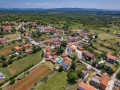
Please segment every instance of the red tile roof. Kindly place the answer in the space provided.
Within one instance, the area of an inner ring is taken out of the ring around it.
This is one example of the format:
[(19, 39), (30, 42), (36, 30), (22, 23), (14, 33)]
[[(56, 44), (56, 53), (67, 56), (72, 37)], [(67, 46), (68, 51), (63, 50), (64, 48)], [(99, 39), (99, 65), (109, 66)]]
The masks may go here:
[(83, 48), (81, 46), (77, 46), (78, 49), (82, 50)]
[(86, 56), (91, 57), (93, 57), (95, 55), (93, 54), (88, 51), (84, 50), (83, 52)]
[(102, 77), (100, 79), (100, 84), (101, 84), (107, 87), (107, 85), (109, 81), (110, 77), (107, 75), (102, 75)]
[(45, 49), (48, 51), (53, 50), (50, 48)]
[(73, 43), (68, 43), (69, 46), (73, 45), (71, 44)]
[(106, 57), (111, 58), (109, 59), (116, 60), (118, 58), (110, 54), (112, 53), (108, 52), (106, 55)]
[(93, 87), (82, 82), (81, 83), (80, 81), (79, 86), (85, 90), (95, 90)]
[(31, 44), (25, 44), (24, 47), (25, 48), (31, 47)]
[(19, 50), (21, 50), (21, 47), (17, 46), (15, 46), (14, 49)]
[(51, 57), (55, 58), (53, 59), (55, 59), (59, 56), (55, 55)]
[(65, 58), (60, 62), (66, 64), (67, 66), (71, 63), (71, 59), (69, 58)]
[(50, 52), (45, 52), (45, 55), (50, 55)]
[(64, 57), (67, 56), (67, 53), (62, 53), (63, 58)]
[(73, 46), (68, 46), (68, 48), (70, 48), (74, 50), (77, 49)]

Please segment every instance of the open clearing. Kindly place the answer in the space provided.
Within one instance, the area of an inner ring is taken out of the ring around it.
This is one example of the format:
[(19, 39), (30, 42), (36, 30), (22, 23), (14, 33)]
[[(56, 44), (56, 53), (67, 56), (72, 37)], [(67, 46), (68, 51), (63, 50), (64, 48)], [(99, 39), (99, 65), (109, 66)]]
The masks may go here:
[(43, 78), (47, 72), (48, 74), (49, 70), (50, 72), (51, 70), (48, 66), (44, 65), (38, 68), (36, 69), (38, 70), (35, 70), (29, 74), (24, 78), (13, 85), (6, 90), (25, 90), (29, 88), (34, 85), (35, 81), (39, 78)]
[(65, 72), (57, 72), (52, 78), (48, 79), (49, 80), (35, 89), (36, 90), (64, 90), (66, 89), (62, 87), (66, 86), (64, 87), (68, 86), (67, 79), (67, 73)]
[[(41, 51), (38, 52), (34, 54), (29, 55), (21, 59), (17, 60), (7, 67), (3, 68), (0, 68), (0, 71), (4, 74), (6, 78), (8, 78), (17, 73), (21, 71), (27, 67), (28, 66), (32, 64), (34, 64), (34, 65), (40, 62), (42, 58), (40, 57)], [(12, 74), (11, 71), (10, 70), (12, 70)], [(14, 70), (15, 73), (13, 73)]]

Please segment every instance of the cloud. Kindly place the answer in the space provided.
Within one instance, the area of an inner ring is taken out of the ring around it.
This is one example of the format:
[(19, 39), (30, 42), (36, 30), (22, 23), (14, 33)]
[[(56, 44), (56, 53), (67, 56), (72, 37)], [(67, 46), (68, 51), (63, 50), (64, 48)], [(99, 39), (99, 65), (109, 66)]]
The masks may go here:
[(23, 4), (19, 4), (17, 5), (26, 6), (42, 6), (50, 4), (48, 3), (35, 3), (33, 4), (29, 3), (25, 3)]

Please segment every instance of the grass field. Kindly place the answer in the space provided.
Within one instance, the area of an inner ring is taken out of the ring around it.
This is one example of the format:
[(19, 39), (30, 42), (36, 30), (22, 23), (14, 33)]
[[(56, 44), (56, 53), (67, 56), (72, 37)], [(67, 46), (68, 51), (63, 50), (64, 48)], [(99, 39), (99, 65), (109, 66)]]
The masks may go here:
[(8, 78), (13, 75), (21, 71), (28, 66), (32, 64), (36, 64), (40, 62), (41, 60), (40, 55), (41, 51), (38, 52), (34, 54), (29, 55), (12, 63), (10, 66), (4, 68), (0, 68), (0, 70), (6, 77), (7, 78)]
[(59, 72), (57, 73), (51, 78), (46, 82), (35, 89), (36, 90), (64, 90), (66, 89), (62, 87), (69, 85), (67, 83), (67, 73), (65, 72)]

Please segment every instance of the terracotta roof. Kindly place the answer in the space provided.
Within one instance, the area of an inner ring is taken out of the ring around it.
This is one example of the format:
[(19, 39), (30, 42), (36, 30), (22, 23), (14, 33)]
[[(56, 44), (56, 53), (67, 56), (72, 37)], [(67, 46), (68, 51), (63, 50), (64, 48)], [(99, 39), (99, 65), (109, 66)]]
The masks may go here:
[(93, 57), (94, 54), (93, 54), (88, 51), (84, 50), (83, 52), (86, 56), (91, 57)]
[(55, 55), (56, 53), (57, 52), (53, 52), (52, 55)]
[(111, 52), (107, 52), (106, 55), (111, 55)]
[(43, 46), (44, 48), (48, 48), (48, 46), (44, 45)]
[(45, 52), (45, 55), (50, 55), (50, 52)]
[(56, 47), (60, 47), (60, 45), (56, 45)]
[(78, 49), (82, 50), (83, 48), (81, 46), (77, 46)]
[(110, 54), (112, 53), (108, 52), (106, 55), (106, 57), (111, 58), (109, 59), (116, 60), (118, 58)]
[(102, 77), (100, 79), (100, 84), (104, 84), (102, 85), (107, 86), (108, 83), (110, 78), (108, 75), (102, 75)]
[(11, 26), (3, 26), (3, 30), (12, 30)]
[(45, 49), (48, 50), (48, 51), (52, 49), (50, 48)]
[(71, 44), (73, 43), (68, 43), (69, 46), (73, 45)]
[(119, 90), (119, 87), (114, 85), (114, 87), (113, 85), (114, 90)]
[(25, 49), (26, 47), (30, 47), (32, 45), (30, 44), (26, 44), (24, 45)]
[(93, 87), (82, 82), (81, 83), (80, 81), (79, 86), (85, 90), (95, 90)]
[(77, 49), (73, 46), (68, 46), (68, 48), (70, 48), (74, 50)]
[(69, 58), (65, 58), (60, 62), (66, 64), (67, 66), (71, 63), (71, 59)]
[(15, 46), (14, 49), (19, 50), (22, 48), (18, 46)]
[(62, 53), (63, 58), (65, 56), (67, 56), (67, 53)]
[(55, 59), (59, 56), (55, 55), (51, 57), (55, 58), (53, 59)]

